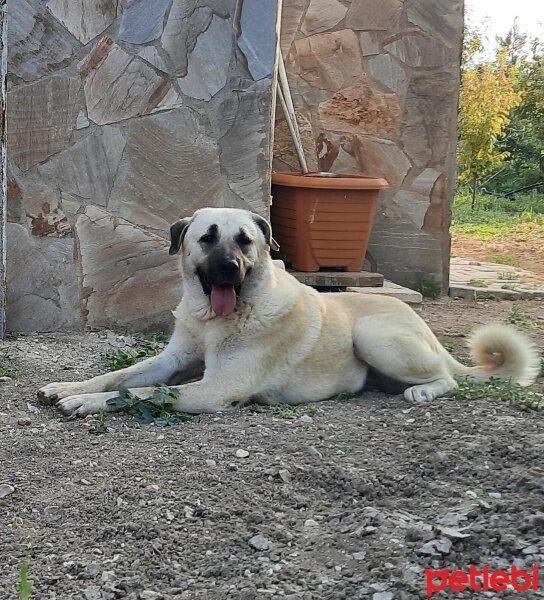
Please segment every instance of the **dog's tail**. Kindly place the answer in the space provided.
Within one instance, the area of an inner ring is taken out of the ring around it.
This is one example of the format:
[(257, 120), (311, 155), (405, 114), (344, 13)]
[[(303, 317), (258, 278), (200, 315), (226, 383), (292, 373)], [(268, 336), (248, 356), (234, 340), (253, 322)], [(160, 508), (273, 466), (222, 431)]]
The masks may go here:
[(453, 375), (467, 376), (471, 379), (478, 382), (486, 381), (493, 377), (505, 380), (509, 380), (522, 386), (532, 385), (540, 372), (540, 358), (537, 348), (529, 338), (508, 325), (498, 324), (492, 324), (478, 328), (472, 335), (469, 341), (472, 356), (477, 366), (469, 367), (463, 365), (450, 356), (450, 367)]

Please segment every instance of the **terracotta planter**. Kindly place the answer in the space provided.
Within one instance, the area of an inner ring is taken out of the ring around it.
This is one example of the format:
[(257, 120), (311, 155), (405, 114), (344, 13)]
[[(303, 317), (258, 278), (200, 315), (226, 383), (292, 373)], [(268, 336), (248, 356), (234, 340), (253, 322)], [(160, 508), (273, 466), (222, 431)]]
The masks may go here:
[(360, 176), (319, 173), (304, 175), (297, 173), (272, 173), (272, 196), (271, 219), (274, 237), (280, 245), (279, 257), (296, 270), (310, 272), (317, 271), (321, 268), (340, 268), (349, 271), (361, 271), (374, 219), (379, 191), (389, 186), (385, 180)]

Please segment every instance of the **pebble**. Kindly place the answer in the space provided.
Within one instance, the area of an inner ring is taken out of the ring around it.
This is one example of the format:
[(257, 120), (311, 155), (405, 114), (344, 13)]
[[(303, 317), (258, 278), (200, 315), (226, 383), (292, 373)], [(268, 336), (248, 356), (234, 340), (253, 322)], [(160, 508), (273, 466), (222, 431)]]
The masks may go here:
[(89, 586), (83, 590), (83, 595), (84, 593), (85, 600), (102, 600), (102, 595), (99, 587), (97, 586)]
[(304, 523), (304, 527), (313, 528), (313, 527), (317, 527), (319, 526), (317, 522), (315, 520), (311, 519), (307, 519)]
[(0, 487), (0, 498), (3, 498), (15, 492), (15, 488), (12, 486), (8, 484), (1, 484)]
[(290, 483), (291, 481), (291, 473), (286, 469), (280, 469), (278, 472), (279, 477), (281, 478), (284, 483)]
[(208, 459), (205, 461), (207, 466), (211, 467), (215, 467), (216, 465), (216, 461), (212, 459)]
[(461, 530), (449, 527), (443, 526), (439, 526), (438, 528), (443, 535), (449, 538), (454, 539), (462, 539), (470, 537), (470, 533), (463, 533)]
[(354, 560), (360, 561), (365, 559), (366, 555), (366, 551), (362, 551), (360, 552), (356, 552), (352, 555)]
[(32, 423), (31, 419), (27, 417), (22, 417), (18, 419), (17, 423), (21, 426), (30, 426)]
[(386, 591), (388, 592), (380, 592), (373, 594), (372, 599), (373, 600), (393, 600), (394, 596), (392, 592)]
[(4, 383), (7, 382), (12, 381), (12, 379), (11, 377), (3, 376), (1, 377), (0, 378), (0, 383)]
[(237, 458), (245, 458), (249, 457), (249, 453), (247, 450), (243, 449), (238, 449), (235, 454)]
[(308, 449), (309, 454), (313, 456), (317, 457), (321, 459), (323, 458), (323, 455), (313, 446), (309, 446)]
[(498, 492), (491, 492), (487, 495), (490, 497), (494, 499), (500, 499), (502, 498), (502, 494)]
[(141, 592), (139, 596), (140, 600), (160, 600), (164, 598), (164, 596), (160, 593), (155, 591), (149, 590), (143, 590), (145, 591)]
[(273, 543), (261, 534), (258, 534), (249, 539), (248, 544), (255, 549), (260, 551), (264, 551), (270, 549)]
[(299, 418), (299, 419), (300, 422), (305, 423), (311, 423), (313, 422), (313, 418), (311, 416), (307, 415), (304, 415)]
[(81, 484), (84, 485), (89, 486), (93, 484), (88, 480), (84, 478), (83, 477), (80, 481)]

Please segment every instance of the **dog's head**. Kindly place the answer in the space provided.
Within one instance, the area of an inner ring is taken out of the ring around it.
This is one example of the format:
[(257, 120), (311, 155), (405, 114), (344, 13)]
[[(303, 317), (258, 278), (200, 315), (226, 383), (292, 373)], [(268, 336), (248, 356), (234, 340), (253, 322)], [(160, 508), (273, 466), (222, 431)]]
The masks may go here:
[(202, 291), (208, 298), (215, 315), (224, 317), (232, 315), (236, 309), (237, 301), (246, 283), (256, 269), (268, 261), (270, 248), (275, 246), (272, 236), (270, 224), (263, 217), (245, 210), (224, 208), (205, 208), (197, 211), (194, 215), (175, 222), (171, 227), (171, 241), (170, 254), (175, 254), (182, 250), (182, 267), (185, 276), (197, 279)]

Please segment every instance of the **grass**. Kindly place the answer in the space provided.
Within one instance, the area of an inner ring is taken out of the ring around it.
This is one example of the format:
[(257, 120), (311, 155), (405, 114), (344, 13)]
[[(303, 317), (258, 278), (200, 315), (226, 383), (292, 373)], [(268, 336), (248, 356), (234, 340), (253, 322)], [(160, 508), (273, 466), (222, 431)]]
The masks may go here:
[(19, 600), (30, 600), (33, 593), (33, 581), (29, 578), (30, 568), (30, 560), (32, 557), (32, 547), (25, 545), (22, 548), (25, 556), (25, 560), (21, 565), (19, 571), (19, 580), (16, 586), (18, 593)]
[(487, 283), (483, 280), (479, 279), (472, 279), (468, 281), (468, 285), (474, 287), (478, 287), (483, 288), (487, 287)]
[(317, 407), (310, 406), (295, 406), (283, 403), (273, 405), (266, 405), (252, 404), (247, 407), (252, 413), (269, 413), (273, 415), (284, 419), (291, 420), (295, 419), (303, 415), (307, 415), (314, 416), (318, 411)]
[[(486, 256), (486, 260), (493, 263), (505, 265), (510, 266), (517, 267), (519, 266), (519, 262), (517, 258), (512, 256), (500, 254), (493, 252), (488, 252)], [(506, 272), (510, 275), (516, 275), (510, 272)]]
[[(532, 194), (519, 195), (515, 200), (511, 200), (495, 196), (483, 195), (478, 196), (475, 210), (471, 210), (471, 196), (462, 190), (456, 196), (454, 202), (451, 229), (452, 233), (475, 238), (485, 241), (490, 241), (497, 237), (528, 234), (532, 233), (544, 236), (544, 195)], [(496, 255), (488, 257), (495, 262), (517, 266), (517, 260), (513, 257), (502, 255)]]
[(108, 432), (108, 428), (106, 424), (107, 413), (104, 408), (100, 408), (96, 421), (95, 425), (90, 429), (90, 433), (95, 435), (99, 435), (104, 434)]
[(146, 349), (134, 350), (120, 350), (110, 353), (105, 353), (101, 354), (102, 360), (107, 363), (112, 371), (120, 370), (134, 365), (141, 359), (148, 358), (159, 354), (160, 350), (145, 348)]
[(31, 373), (27, 371), (21, 371), (13, 370), (2, 367), (0, 367), (0, 377), (8, 377), (12, 379), (15, 379), (28, 377), (32, 374)]
[(535, 386), (526, 387), (522, 387), (509, 381), (505, 381), (493, 378), (486, 382), (478, 383), (471, 381), (467, 378), (463, 378), (458, 381), (459, 386), (454, 392), (455, 397), (468, 400), (472, 400), (485, 398), (501, 400), (537, 411), (544, 411), (544, 390), (536, 388)]
[(423, 278), (420, 282), (416, 287), (416, 290), (420, 292), (424, 297), (432, 299), (436, 299), (441, 296), (442, 290), (442, 282), (433, 278)]
[(498, 272), (497, 278), (502, 281), (517, 281), (519, 280), (519, 276), (517, 273), (509, 271), (504, 271), (499, 273)]
[[(111, 399), (107, 400), (107, 404), (134, 417), (140, 424), (154, 424), (157, 426), (162, 427), (184, 423), (190, 421), (191, 417), (176, 413), (173, 409), (172, 400), (177, 398), (179, 394), (177, 390), (164, 386), (160, 386), (155, 389), (152, 395), (151, 399), (143, 399), (134, 394), (124, 386), (120, 386), (119, 391), (119, 396)], [(157, 402), (151, 402), (152, 399)]]
[(510, 309), (506, 317), (506, 321), (511, 324), (522, 327), (526, 327), (530, 329), (540, 329), (539, 325), (535, 322), (527, 315), (523, 312), (517, 304), (513, 304)]

